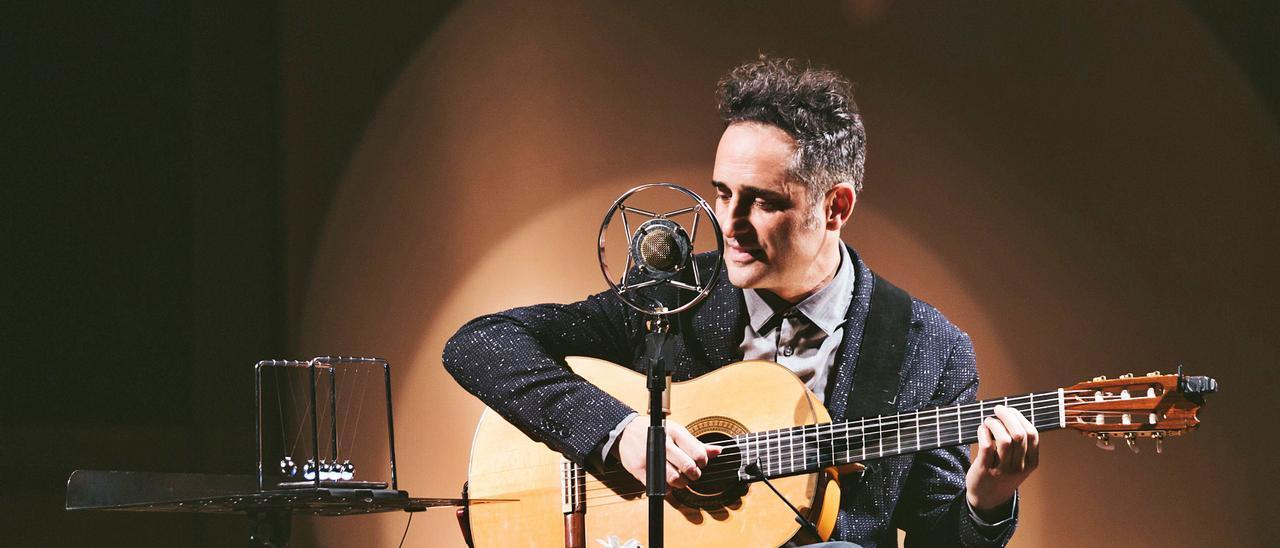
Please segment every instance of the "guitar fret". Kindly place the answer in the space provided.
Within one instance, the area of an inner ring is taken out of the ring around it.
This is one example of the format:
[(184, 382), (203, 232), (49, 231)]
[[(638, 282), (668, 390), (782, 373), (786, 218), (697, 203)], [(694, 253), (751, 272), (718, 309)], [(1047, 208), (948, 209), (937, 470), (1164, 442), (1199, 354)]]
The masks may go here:
[(883, 417), (878, 415), (877, 419), (878, 433), (878, 439), (879, 445), (878, 450), (880, 458), (884, 456), (884, 430), (882, 421)]
[(865, 426), (864, 428), (860, 429), (860, 441), (861, 455), (860, 460), (864, 461), (867, 460), (867, 440), (866, 438), (867, 434)]
[(766, 430), (766, 432), (762, 434), (765, 438), (764, 442), (765, 450), (765, 472), (771, 475), (774, 471), (774, 463), (773, 440)]
[(936, 409), (935, 418), (935, 443), (937, 447), (941, 447), (942, 441), (941, 422), (942, 424), (942, 409)]
[(791, 455), (791, 470), (795, 470), (796, 464), (796, 437), (795, 430), (787, 431), (787, 449), (790, 449)]
[(963, 429), (961, 413), (961, 406), (957, 404), (956, 408), (956, 433), (957, 439), (962, 441), (964, 440), (963, 433)]
[(916, 450), (919, 451), (921, 446), (921, 440), (920, 417), (920, 413), (918, 410), (915, 414), (916, 446)]
[(764, 432), (765, 440), (764, 444), (765, 446), (766, 455), (765, 459), (766, 467), (765, 469), (766, 473), (774, 473), (774, 454), (773, 445), (774, 441), (767, 431), (765, 434)]
[(774, 472), (780, 474), (782, 469), (781, 453), (780, 430), (776, 430), (774, 435), (771, 436), (770, 443), (771, 460), (773, 461), (773, 468)]
[[(834, 426), (832, 423), (828, 423), (828, 428), (830, 436), (830, 449), (828, 453), (829, 457), (828, 466), (835, 466), (836, 455), (836, 451), (834, 431)], [(821, 457), (819, 459), (819, 465), (822, 466)]]

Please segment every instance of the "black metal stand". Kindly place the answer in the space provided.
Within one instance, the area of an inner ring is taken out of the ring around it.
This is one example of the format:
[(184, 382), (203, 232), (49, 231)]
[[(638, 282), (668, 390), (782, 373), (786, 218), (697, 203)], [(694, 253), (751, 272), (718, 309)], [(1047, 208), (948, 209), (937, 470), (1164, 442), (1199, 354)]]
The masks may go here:
[(279, 510), (259, 511), (255, 510), (246, 512), (249, 519), (249, 548), (283, 548), (289, 545), (291, 533), (291, 513), (287, 510)]
[(498, 501), (494, 499), (415, 498), (406, 492), (392, 489), (312, 488), (261, 491), (256, 488), (257, 477), (251, 475), (201, 474), (76, 470), (67, 480), (66, 509), (70, 511), (103, 510), (114, 511), (243, 514), (248, 517), (248, 547), (287, 547), (291, 534), (291, 517), (294, 513), (333, 516), (365, 514), (396, 511), (415, 512), (431, 507), (457, 506)]
[(671, 355), (672, 340), (668, 335), (669, 324), (664, 316), (657, 316), (649, 321), (649, 332), (646, 336), (646, 347), (642, 360), (646, 365), (647, 387), (649, 391), (649, 411), (650, 421), (647, 440), (646, 484), (649, 504), (649, 546), (653, 548), (663, 548), (663, 508), (667, 491), (666, 475), (665, 416), (669, 410), (664, 397), (668, 386), (667, 361)]

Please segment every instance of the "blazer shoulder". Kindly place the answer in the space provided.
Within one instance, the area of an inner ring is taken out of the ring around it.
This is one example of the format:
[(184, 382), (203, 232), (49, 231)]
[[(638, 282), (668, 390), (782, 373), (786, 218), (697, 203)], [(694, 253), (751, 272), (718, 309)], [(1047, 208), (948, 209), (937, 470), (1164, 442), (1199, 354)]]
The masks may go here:
[(912, 327), (917, 329), (930, 338), (938, 338), (950, 344), (965, 335), (964, 331), (951, 321), (939, 310), (929, 303), (912, 295)]

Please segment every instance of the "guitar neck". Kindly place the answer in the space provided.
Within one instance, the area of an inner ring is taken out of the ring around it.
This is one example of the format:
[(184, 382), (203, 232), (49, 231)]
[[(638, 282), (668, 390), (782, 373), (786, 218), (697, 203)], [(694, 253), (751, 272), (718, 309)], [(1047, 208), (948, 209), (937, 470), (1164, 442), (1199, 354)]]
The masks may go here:
[(830, 467), (976, 442), (978, 428), (983, 419), (992, 416), (996, 407), (1002, 405), (1019, 410), (1040, 432), (1065, 427), (1065, 402), (1062, 388), (1054, 391), (999, 398), (968, 404), (924, 410), (895, 415), (866, 418), (844, 422), (809, 425), (745, 434), (733, 438), (745, 464), (756, 463), (765, 476), (772, 478), (812, 472)]

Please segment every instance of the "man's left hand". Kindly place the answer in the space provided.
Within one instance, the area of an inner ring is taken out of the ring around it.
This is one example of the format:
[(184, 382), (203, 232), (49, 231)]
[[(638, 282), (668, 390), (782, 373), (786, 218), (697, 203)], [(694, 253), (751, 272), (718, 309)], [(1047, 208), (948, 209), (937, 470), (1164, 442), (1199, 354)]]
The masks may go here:
[(967, 502), (985, 519), (1010, 504), (1017, 488), (1038, 465), (1038, 431), (1018, 410), (1004, 406), (997, 406), (994, 411), (995, 416), (984, 419), (978, 430), (978, 450), (966, 475)]

